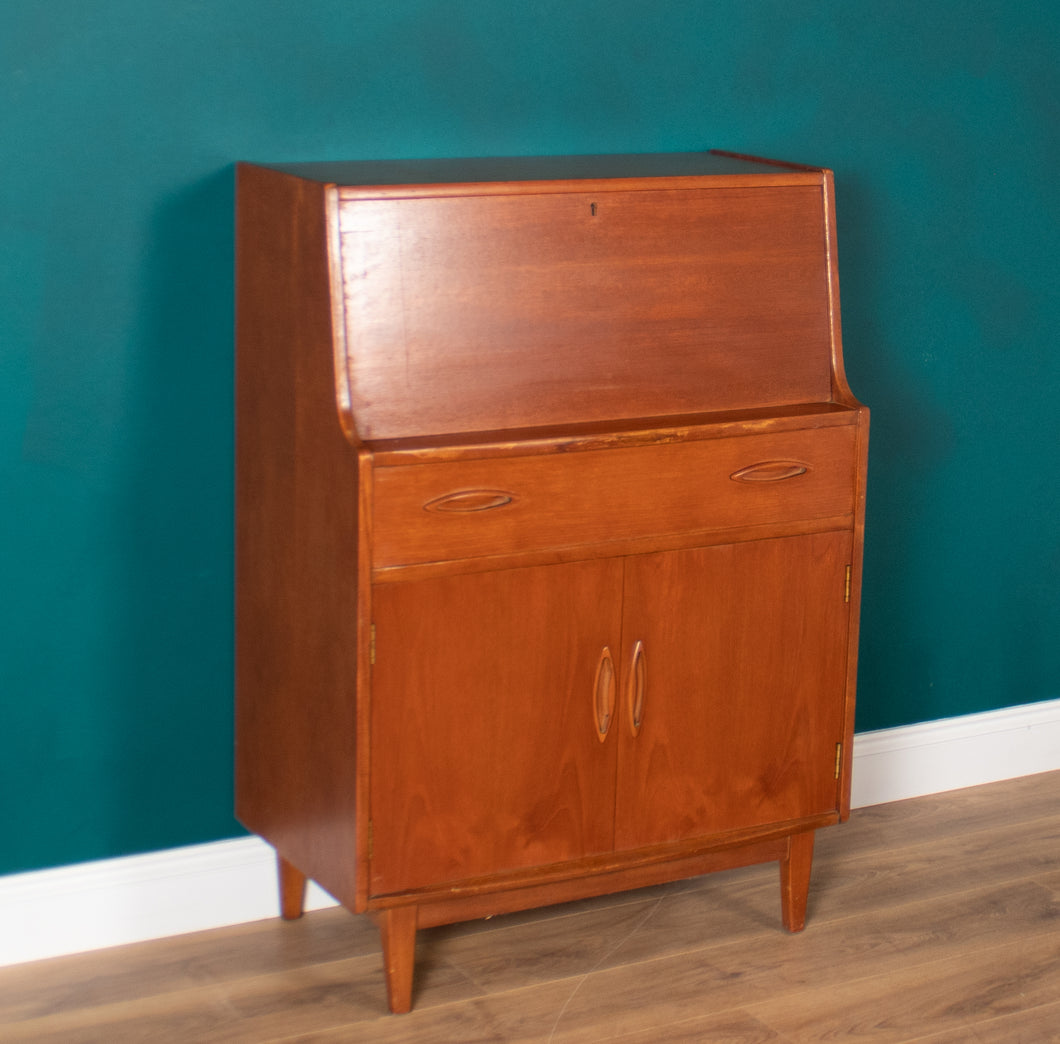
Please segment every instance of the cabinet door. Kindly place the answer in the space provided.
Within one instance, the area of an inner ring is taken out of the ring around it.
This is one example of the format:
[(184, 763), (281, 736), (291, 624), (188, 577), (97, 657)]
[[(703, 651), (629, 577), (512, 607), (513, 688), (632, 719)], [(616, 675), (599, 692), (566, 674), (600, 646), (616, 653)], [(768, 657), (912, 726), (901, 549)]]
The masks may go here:
[(837, 808), (836, 745), (842, 740), (848, 624), (845, 581), (851, 543), (848, 533), (833, 532), (639, 556), (627, 560), (623, 657), (628, 664), (639, 642), (643, 688), (639, 730), (630, 725), (628, 705), (622, 710), (615, 847), (624, 849), (794, 819)]
[(380, 895), (611, 851), (617, 743), (600, 741), (599, 717), (606, 712), (608, 667), (599, 670), (605, 648), (616, 656), (621, 623), (622, 562), (601, 560), (380, 585), (372, 590), (377, 655), (372, 669), (370, 798), (373, 830), (371, 893)]

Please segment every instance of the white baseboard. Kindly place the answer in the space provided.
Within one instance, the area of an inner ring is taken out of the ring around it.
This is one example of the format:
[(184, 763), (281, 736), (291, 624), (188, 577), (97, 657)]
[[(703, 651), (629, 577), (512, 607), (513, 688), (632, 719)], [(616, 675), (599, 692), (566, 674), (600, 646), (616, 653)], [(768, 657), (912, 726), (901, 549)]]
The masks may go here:
[[(275, 862), (271, 847), (251, 837), (141, 855), (0, 877), (0, 966), (258, 920), (277, 916)], [(1060, 699), (963, 717), (856, 735), (854, 747), (852, 805), (860, 807), (1060, 769)], [(326, 893), (311, 884), (306, 908), (317, 909), (336, 904)]]
[(1060, 769), (1060, 699), (855, 735), (853, 755), (852, 806), (858, 808)]
[[(278, 915), (275, 854), (269, 845), (254, 836), (1, 877), (0, 879), (0, 966), (253, 921)], [(307, 910), (336, 904), (331, 897), (311, 883), (307, 893)]]

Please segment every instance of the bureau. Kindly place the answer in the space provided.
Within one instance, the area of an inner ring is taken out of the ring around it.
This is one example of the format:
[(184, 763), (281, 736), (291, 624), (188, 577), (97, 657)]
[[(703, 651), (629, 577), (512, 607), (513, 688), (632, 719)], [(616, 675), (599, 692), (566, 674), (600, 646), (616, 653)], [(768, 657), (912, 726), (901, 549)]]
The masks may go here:
[(849, 389), (842, 366), (832, 176), (825, 170), (717, 153), (240, 167), (237, 172), (236, 807), (240, 820), (277, 850), (282, 915), (299, 917), (308, 878), (380, 926), (390, 1010), (410, 1010), (417, 929), (769, 861), (778, 862), (782, 924), (796, 932), (804, 922), (815, 832), (848, 816), (868, 417)]

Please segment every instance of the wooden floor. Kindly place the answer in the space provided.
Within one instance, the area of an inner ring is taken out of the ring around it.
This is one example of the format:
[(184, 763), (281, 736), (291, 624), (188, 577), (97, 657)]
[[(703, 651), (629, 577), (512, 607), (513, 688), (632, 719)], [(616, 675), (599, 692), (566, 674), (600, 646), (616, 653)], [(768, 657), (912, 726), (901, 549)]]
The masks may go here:
[(807, 930), (794, 937), (780, 927), (778, 874), (775, 866), (728, 872), (675, 885), (420, 933), (414, 1012), (406, 1016), (386, 1015), (378, 938), (368, 921), (337, 909), (316, 912), (293, 924), (275, 920), (0, 970), (0, 1040), (76, 1042), (436, 1042), (620, 1042), (624, 1044), (809, 1041), (1060, 1042), (1060, 773), (1049, 774), (857, 811), (848, 824), (819, 833)]

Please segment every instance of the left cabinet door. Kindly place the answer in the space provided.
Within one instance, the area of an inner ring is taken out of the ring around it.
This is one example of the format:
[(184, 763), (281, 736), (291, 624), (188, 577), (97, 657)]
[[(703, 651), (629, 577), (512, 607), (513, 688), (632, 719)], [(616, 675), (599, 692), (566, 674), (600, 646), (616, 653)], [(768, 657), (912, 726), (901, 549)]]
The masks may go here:
[(370, 801), (372, 825), (371, 894), (380, 896), (610, 852), (613, 847), (616, 727), (605, 731), (611, 654), (616, 667), (621, 623), (622, 561), (599, 560), (381, 584), (372, 589), (375, 659), (372, 669)]

